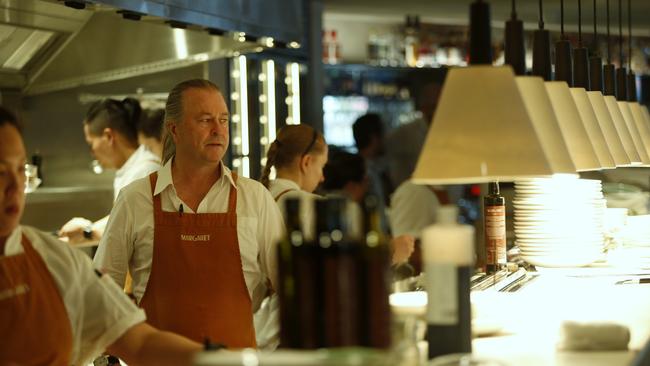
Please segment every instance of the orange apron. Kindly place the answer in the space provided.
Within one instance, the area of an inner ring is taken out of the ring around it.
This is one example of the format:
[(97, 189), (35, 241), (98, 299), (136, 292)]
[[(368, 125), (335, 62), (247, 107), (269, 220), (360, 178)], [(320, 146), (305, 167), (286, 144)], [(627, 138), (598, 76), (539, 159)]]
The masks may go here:
[(0, 342), (0, 364), (31, 365), (69, 365), (72, 351), (72, 333), (70, 321), (58, 289), (40, 255), (35, 251), (27, 238), (23, 235), (21, 242), (25, 252), (18, 255), (0, 258), (0, 332), (3, 336)]
[[(232, 185), (229, 194), (228, 209), (226, 213), (209, 213), (197, 214), (162, 211), (160, 194), (153, 197), (154, 219), (154, 247), (151, 273), (140, 306), (146, 311), (148, 322), (161, 329), (178, 333), (201, 343), (208, 337), (212, 342), (225, 344), (229, 348), (256, 347), (253, 320), (252, 304), (244, 278), (238, 240), (236, 206), (238, 193)], [(152, 173), (149, 177), (153, 193), (157, 180), (157, 173)], [(237, 177), (233, 172), (233, 179), (236, 183)]]

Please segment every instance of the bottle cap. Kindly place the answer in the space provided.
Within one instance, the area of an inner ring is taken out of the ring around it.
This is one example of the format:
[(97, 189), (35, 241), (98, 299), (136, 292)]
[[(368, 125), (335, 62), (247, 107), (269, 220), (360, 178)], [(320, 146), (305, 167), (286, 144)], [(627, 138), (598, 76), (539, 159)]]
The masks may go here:
[(438, 209), (437, 216), (437, 222), (440, 224), (456, 224), (458, 216), (458, 207), (454, 205), (443, 205)]

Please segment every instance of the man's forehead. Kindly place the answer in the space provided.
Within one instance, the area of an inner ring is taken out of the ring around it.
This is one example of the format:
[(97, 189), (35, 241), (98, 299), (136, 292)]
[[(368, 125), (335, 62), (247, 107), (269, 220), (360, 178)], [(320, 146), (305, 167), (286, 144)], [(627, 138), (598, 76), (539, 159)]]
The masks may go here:
[(184, 109), (192, 111), (197, 114), (210, 114), (227, 115), (228, 111), (227, 106), (223, 97), (219, 91), (211, 89), (192, 88), (185, 91), (183, 98), (183, 105)]

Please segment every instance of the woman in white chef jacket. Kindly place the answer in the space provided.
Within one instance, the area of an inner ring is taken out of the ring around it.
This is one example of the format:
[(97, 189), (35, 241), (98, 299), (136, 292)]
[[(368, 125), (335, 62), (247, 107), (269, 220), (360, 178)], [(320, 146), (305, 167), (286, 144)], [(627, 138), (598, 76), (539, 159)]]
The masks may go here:
[[(117, 169), (114, 181), (114, 200), (121, 189), (135, 180), (146, 176), (160, 167), (160, 158), (149, 150), (143, 145), (138, 144), (138, 127), (142, 112), (138, 101), (132, 98), (127, 98), (121, 101), (106, 99), (95, 103), (89, 108), (83, 123), (83, 128), (86, 141), (90, 147), (92, 154), (104, 168)], [(79, 217), (69, 220), (59, 231), (59, 236), (72, 243), (80, 243), (86, 241), (98, 241), (103, 234), (109, 216), (107, 216), (95, 222)]]
[(52, 365), (61, 366), (85, 364), (106, 349), (129, 363), (138, 364), (177, 365), (190, 364), (194, 353), (201, 350), (201, 345), (180, 336), (156, 329), (145, 323), (145, 313), (136, 307), (111, 278), (95, 271), (89, 258), (84, 254), (57, 240), (49, 234), (19, 224), (24, 208), (25, 167), (26, 153), (16, 118), (7, 110), (0, 106), (0, 335), (0, 365)]
[[(323, 135), (308, 125), (302, 124), (298, 125), (288, 125), (279, 130), (275, 141), (271, 144), (267, 153), (267, 161), (260, 182), (268, 188), (271, 194), (282, 210), (284, 210), (284, 201), (288, 197), (301, 197), (301, 213), (303, 228), (307, 236), (312, 235), (313, 219), (313, 199), (320, 197), (312, 193), (324, 179), (323, 169), (328, 159), (328, 148)], [(270, 179), (272, 167), (276, 169), (276, 179)]]
[[(289, 197), (301, 199), (300, 211), (303, 227), (306, 237), (312, 237), (314, 229), (313, 203), (319, 196), (312, 193), (324, 179), (323, 170), (328, 158), (328, 148), (323, 135), (308, 125), (288, 125), (279, 130), (275, 141), (271, 144), (267, 153), (267, 160), (260, 182), (268, 188), (284, 215), (284, 201)], [(277, 296), (273, 295), (265, 300), (260, 309), (255, 315), (254, 319), (258, 347), (265, 349), (274, 349), (279, 344), (279, 308), (277, 300)], [(272, 167), (276, 170), (276, 179), (270, 179)]]

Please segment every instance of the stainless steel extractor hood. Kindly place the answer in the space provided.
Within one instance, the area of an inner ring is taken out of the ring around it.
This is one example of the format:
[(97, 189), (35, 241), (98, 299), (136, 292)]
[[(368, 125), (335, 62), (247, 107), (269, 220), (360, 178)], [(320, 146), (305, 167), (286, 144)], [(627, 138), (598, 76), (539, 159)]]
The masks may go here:
[[(75, 9), (64, 6), (63, 2), (51, 0), (0, 0), (0, 89), (16, 89), (29, 96), (84, 85), (116, 80), (178, 68), (212, 59), (261, 50), (278, 43), (295, 45), (301, 40), (302, 28), (301, 12), (303, 0), (228, 0), (214, 1), (158, 0), (154, 1), (134, 0), (110, 0), (76, 1), (85, 9)], [(270, 19), (262, 23), (264, 13)], [(271, 8), (277, 13), (285, 12), (275, 17)]]

